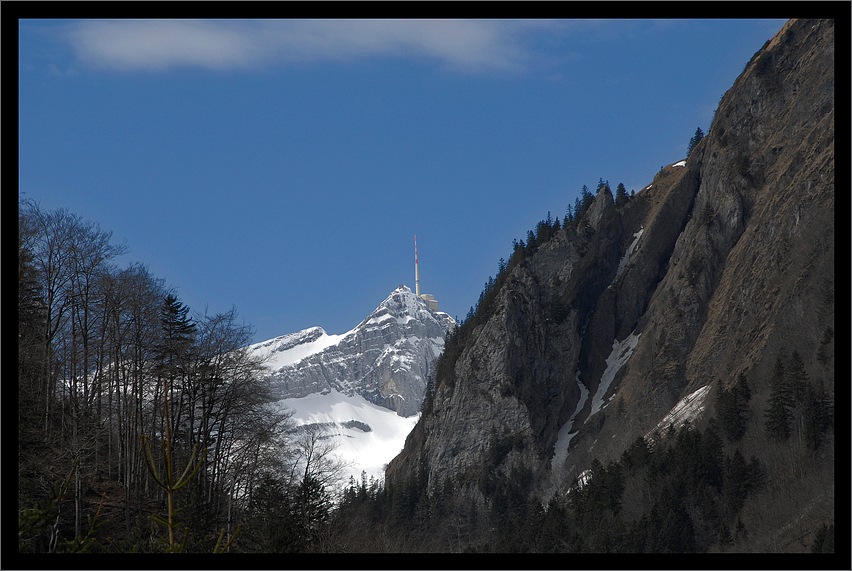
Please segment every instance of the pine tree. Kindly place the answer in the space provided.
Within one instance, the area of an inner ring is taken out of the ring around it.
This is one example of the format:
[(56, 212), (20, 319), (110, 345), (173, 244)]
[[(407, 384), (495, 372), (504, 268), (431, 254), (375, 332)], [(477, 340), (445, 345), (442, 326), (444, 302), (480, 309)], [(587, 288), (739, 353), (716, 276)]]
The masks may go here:
[(733, 386), (729, 389), (721, 389), (717, 398), (717, 415), (728, 442), (736, 442), (745, 434), (748, 416), (748, 404), (751, 394), (745, 374), (741, 372)]
[[(187, 406), (186, 400), (189, 396), (186, 391), (190, 372), (190, 358), (196, 332), (196, 326), (188, 315), (189, 308), (180, 302), (173, 294), (169, 293), (165, 298), (160, 309), (161, 325), (161, 339), (156, 348), (154, 371), (162, 381), (157, 383), (154, 406), (158, 409), (161, 399), (168, 398), (172, 404), (170, 425), (164, 429), (162, 425), (158, 428), (160, 433), (170, 430), (174, 438), (173, 445), (180, 450), (184, 444), (188, 450), (191, 446), (181, 428)], [(166, 418), (160, 417), (160, 423)]]
[(564, 220), (563, 227), (567, 227), (574, 222), (574, 210), (570, 204), (569, 204), (566, 210), (566, 214)]
[(530, 255), (536, 251), (538, 245), (535, 234), (532, 230), (528, 231), (527, 239), (526, 254)]
[(686, 156), (688, 158), (692, 151), (697, 145), (705, 135), (704, 134), (700, 127), (698, 127), (694, 135), (690, 140), (688, 144)]
[(591, 205), (594, 200), (594, 196), (585, 184), (582, 189), (582, 193), (583, 211), (585, 212)]
[(25, 484), (24, 479), (29, 477), (32, 464), (41, 463), (43, 453), (47, 448), (40, 416), (40, 412), (45, 409), (49, 392), (44, 389), (45, 384), (44, 366), (47, 361), (46, 352), (49, 348), (42, 341), (46, 323), (46, 310), (39, 289), (37, 273), (32, 264), (32, 257), (29, 251), (19, 246), (18, 308), (18, 437), (19, 477), (21, 484)]
[(785, 369), (779, 356), (774, 366), (772, 375), (770, 379), (770, 388), (769, 407), (765, 413), (765, 425), (768, 433), (777, 439), (786, 440), (790, 435), (790, 429), (792, 421), (792, 410), (795, 404), (794, 396), (785, 374)]
[(161, 341), (157, 349), (158, 372), (164, 376), (173, 378), (185, 372), (186, 362), (195, 336), (196, 326), (188, 315), (189, 308), (179, 301), (173, 294), (169, 293), (166, 297), (160, 310), (162, 333)]
[(619, 183), (616, 190), (615, 204), (616, 208), (623, 206), (629, 199), (629, 197), (623, 184), (624, 183)]
[(798, 351), (794, 350), (791, 355), (789, 365), (787, 372), (789, 390), (792, 392), (793, 403), (801, 401), (804, 396), (806, 388), (809, 383), (809, 375), (805, 369), (804, 362)]
[(583, 185), (580, 196), (575, 200), (574, 215), (574, 221), (579, 222), (594, 200), (594, 195), (589, 190), (587, 186)]
[(748, 533), (742, 520), (738, 517), (733, 538), (735, 543), (744, 540), (748, 538)]
[(833, 426), (833, 404), (829, 395), (825, 389), (823, 382), (819, 381), (816, 387), (807, 386), (804, 402), (803, 415), (803, 430), (805, 441), (812, 450), (817, 450), (822, 440), (823, 434)]
[(328, 523), (332, 506), (331, 498), (320, 481), (309, 474), (300, 484), (297, 488), (293, 507), (296, 520), (299, 525), (301, 547), (308, 551), (315, 551), (320, 547), (319, 541)]
[(829, 347), (834, 336), (834, 331), (832, 327), (827, 327), (821, 340), (817, 354), (817, 360), (825, 367), (831, 359), (832, 352)]
[(433, 412), (434, 385), (432, 375), (429, 375), (427, 379), (427, 383), (425, 388), (423, 400), (421, 404), (421, 415), (424, 417), (428, 416)]
[(621, 462), (628, 470), (632, 471), (642, 467), (648, 462), (650, 454), (648, 444), (642, 436), (637, 436), (633, 443), (629, 448), (622, 453)]
[(724, 464), (723, 491), (731, 514), (735, 514), (739, 512), (748, 493), (749, 468), (745, 459), (738, 448), (731, 457), (725, 459)]
[(253, 489), (247, 512), (248, 519), (240, 541), (240, 545), (252, 552), (265, 553), (278, 553), (287, 551), (295, 536), (292, 519), (290, 502), (283, 483), (269, 474), (265, 474), (258, 485)]

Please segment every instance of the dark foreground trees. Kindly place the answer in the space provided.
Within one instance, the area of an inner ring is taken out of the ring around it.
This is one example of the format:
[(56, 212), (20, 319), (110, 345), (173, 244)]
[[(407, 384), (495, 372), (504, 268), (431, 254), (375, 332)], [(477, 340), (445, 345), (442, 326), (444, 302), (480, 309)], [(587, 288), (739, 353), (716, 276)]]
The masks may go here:
[[(263, 378), (263, 364), (247, 351), (252, 329), (238, 320), (237, 310), (211, 315), (192, 314), (174, 292), (137, 263), (120, 268), (112, 261), (127, 248), (110, 243), (111, 234), (65, 210), (47, 211), (31, 201), (19, 204), (18, 361), (18, 500), (21, 548), (36, 552), (76, 549), (88, 537), (87, 549), (158, 551), (162, 550), (211, 551), (220, 536), (232, 538), (269, 474), (294, 473), (295, 439), (286, 414), (269, 407), (272, 399)], [(326, 468), (327, 454), (308, 445), (299, 449), (312, 455), (312, 470), (283, 482), (301, 511), (290, 512), (297, 527), (315, 529), (327, 516)], [(255, 529), (243, 525), (240, 535), (249, 540)], [(174, 486), (163, 486), (171, 469)], [(239, 549), (239, 535), (229, 548)], [(97, 514), (97, 530), (89, 524)], [(171, 521), (165, 529), (156, 522)]]

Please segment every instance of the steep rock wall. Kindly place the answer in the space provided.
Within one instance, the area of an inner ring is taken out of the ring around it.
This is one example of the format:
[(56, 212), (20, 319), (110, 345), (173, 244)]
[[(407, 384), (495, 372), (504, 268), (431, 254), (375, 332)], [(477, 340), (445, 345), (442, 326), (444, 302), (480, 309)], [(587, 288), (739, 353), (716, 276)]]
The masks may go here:
[[(829, 21), (790, 21), (755, 57), (721, 100), (713, 126), (686, 161), (685, 172), (694, 172), (697, 188), (691, 213), (678, 235), (663, 275), (635, 329), (643, 334), (629, 362), (613, 386), (611, 397), (624, 403), (624, 408), (602, 410), (574, 437), (567, 467), (573, 476), (595, 456), (611, 461), (639, 434), (645, 434), (685, 395), (703, 386), (729, 385), (741, 371), (758, 380), (766, 378), (776, 357), (794, 350), (809, 356), (811, 378), (833, 378), (833, 372), (818, 369), (814, 357), (826, 329), (833, 328), (833, 306), (834, 222), (834, 169), (833, 24)], [(627, 310), (641, 307), (625, 296)], [(658, 233), (648, 229), (648, 238)]]
[[(454, 476), (462, 494), (483, 500), (489, 475), (506, 475), (514, 462), (531, 467), (538, 490), (561, 489), (594, 459), (613, 460), (636, 438), (651, 431), (682, 398), (702, 387), (701, 398), (710, 399), (715, 386), (730, 384), (741, 370), (760, 378), (783, 347), (808, 350), (811, 373), (833, 378), (833, 371), (817, 371), (813, 354), (826, 327), (833, 327), (833, 230), (834, 178), (833, 23), (829, 21), (791, 21), (756, 55), (721, 101), (711, 129), (683, 165), (668, 165), (623, 208), (613, 209), (601, 193), (577, 228), (563, 229), (530, 258), (513, 268), (498, 295), (489, 320), (475, 331), (455, 364), (453, 385), (438, 383), (433, 414), (423, 416), (386, 474), (389, 481), (424, 472), (430, 492)], [(549, 468), (559, 430), (573, 416), (572, 434), (564, 464)], [(612, 353), (633, 333), (636, 347), (622, 359)], [(616, 361), (621, 368), (610, 370), (605, 391), (598, 392), (604, 372)]]

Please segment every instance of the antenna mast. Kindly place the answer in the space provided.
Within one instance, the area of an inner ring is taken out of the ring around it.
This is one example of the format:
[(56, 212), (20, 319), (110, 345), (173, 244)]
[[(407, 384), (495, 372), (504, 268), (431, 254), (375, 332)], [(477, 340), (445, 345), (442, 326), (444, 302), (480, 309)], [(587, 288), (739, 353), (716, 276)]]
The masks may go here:
[(420, 290), (419, 271), (417, 251), (416, 234), (415, 236), (415, 280), (416, 292), (415, 292), (418, 297), (420, 296)]

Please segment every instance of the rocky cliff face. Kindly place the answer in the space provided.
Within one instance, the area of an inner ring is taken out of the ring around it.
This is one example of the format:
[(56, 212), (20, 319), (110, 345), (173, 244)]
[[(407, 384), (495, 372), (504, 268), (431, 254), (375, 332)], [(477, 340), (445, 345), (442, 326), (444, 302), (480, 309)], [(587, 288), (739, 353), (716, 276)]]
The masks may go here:
[(406, 286), (401, 286), (393, 292), (359, 325), (344, 335), (333, 336), (316, 327), (254, 345), (252, 349), (269, 358), (271, 370), (270, 379), (276, 399), (297, 398), (334, 389), (347, 395), (359, 394), (371, 402), (395, 411), (402, 416), (411, 416), (419, 411), (430, 370), (443, 348), (445, 335), (456, 323), (448, 314), (430, 310), (426, 302), (417, 296)]
[[(488, 321), (474, 329), (454, 365), (452, 382), (438, 377), (431, 414), (424, 414), (386, 473), (390, 483), (421, 472), (431, 493), (452, 476), (462, 494), (483, 500), (482, 475), (505, 476), (514, 463), (529, 466), (539, 491), (563, 489), (596, 457), (604, 461), (617, 458), (636, 437), (651, 433), (679, 402), (670, 419), (689, 411), (696, 423), (717, 387), (728, 387), (741, 371), (756, 379), (764, 378), (781, 350), (799, 350), (811, 375), (833, 381), (833, 364), (820, 365), (814, 357), (829, 330), (833, 330), (834, 246), (834, 30), (832, 21), (791, 21), (758, 52), (720, 102), (712, 127), (686, 161), (667, 166), (623, 207), (616, 208), (608, 191), (600, 192), (578, 227), (565, 228), (510, 271), (496, 296)], [(761, 403), (768, 389), (758, 382), (755, 390)], [(690, 394), (699, 401), (679, 401)]]

